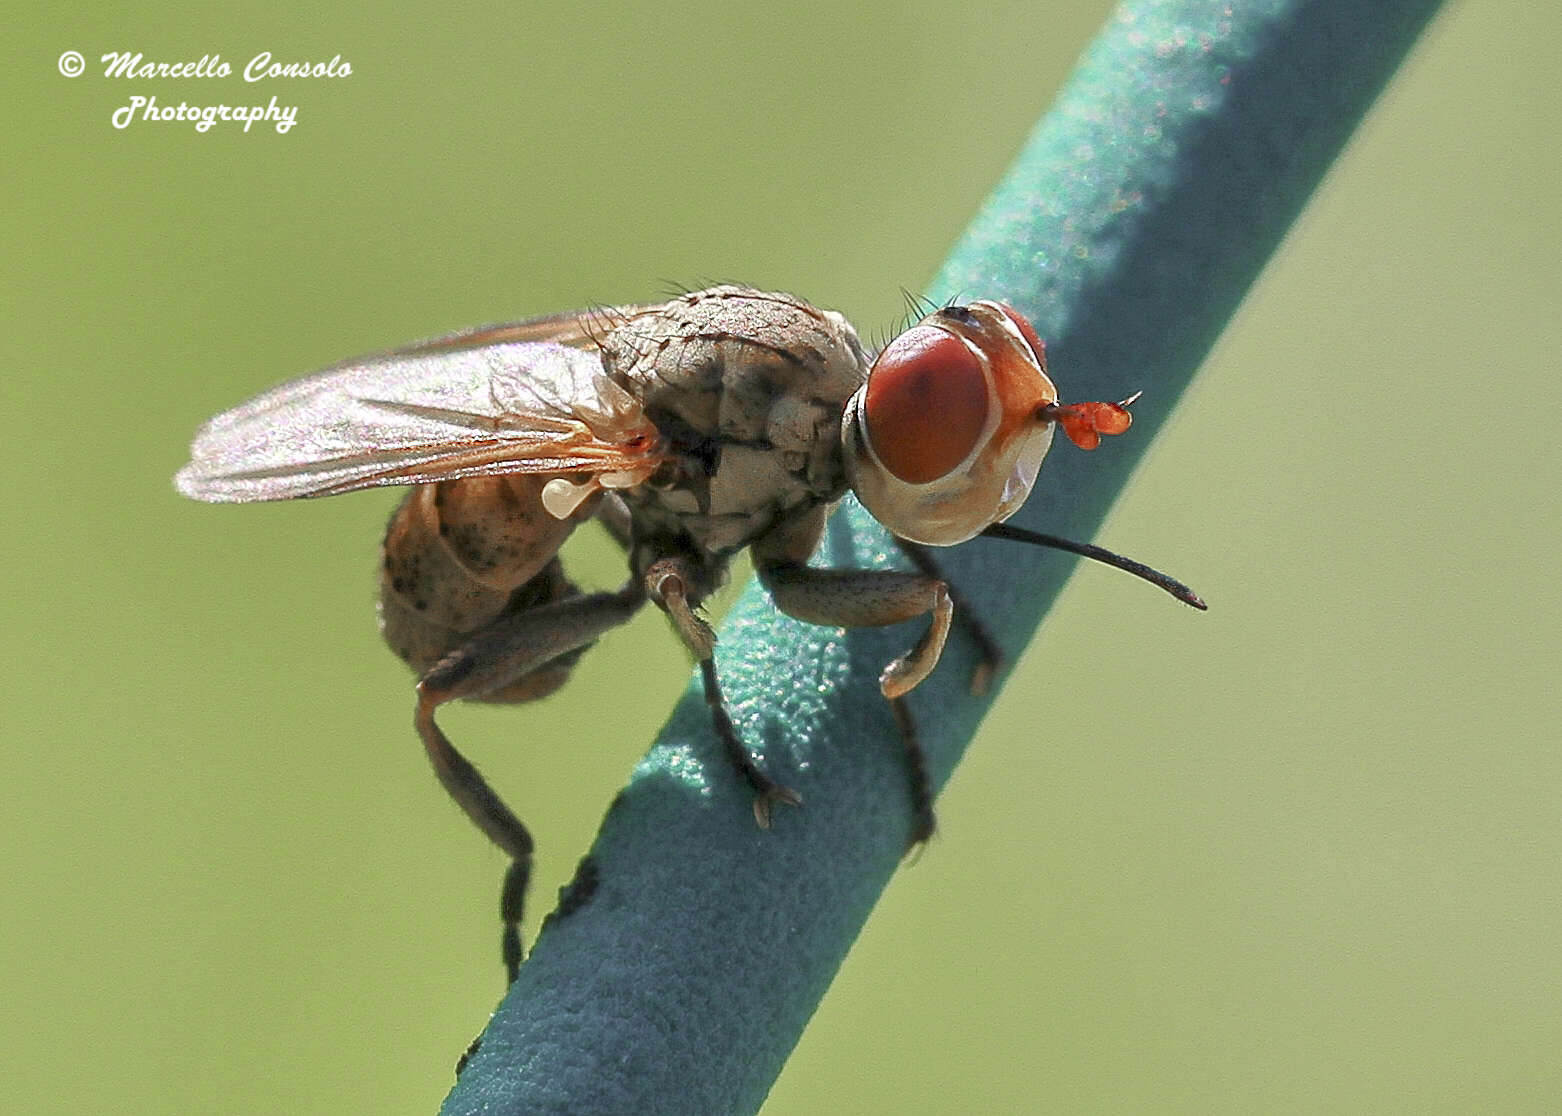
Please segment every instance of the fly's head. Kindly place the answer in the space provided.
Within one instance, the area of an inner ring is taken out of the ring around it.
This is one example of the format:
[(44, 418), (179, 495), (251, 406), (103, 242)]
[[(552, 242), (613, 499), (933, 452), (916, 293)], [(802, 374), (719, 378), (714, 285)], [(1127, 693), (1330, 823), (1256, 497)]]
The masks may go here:
[(848, 477), (855, 494), (870, 513), (896, 535), (920, 543), (952, 546), (1011, 516), (1027, 499), (1057, 426), (1080, 448), (1094, 449), (1103, 434), (1121, 434), (1131, 423), (1126, 402), (1061, 405), (1046, 369), (1044, 347), (1030, 323), (1014, 309), (999, 302), (985, 300), (937, 309), (885, 346), (844, 412), (842, 435)]

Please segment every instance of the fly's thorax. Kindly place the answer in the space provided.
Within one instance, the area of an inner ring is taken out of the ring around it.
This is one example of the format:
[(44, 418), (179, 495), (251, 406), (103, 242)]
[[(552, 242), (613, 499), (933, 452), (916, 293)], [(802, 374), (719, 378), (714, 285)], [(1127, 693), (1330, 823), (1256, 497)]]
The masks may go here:
[(658, 312), (633, 319), (603, 339), (603, 361), (609, 375), (644, 402), (646, 412), (678, 456), (667, 470), (624, 495), (643, 535), (686, 535), (700, 551), (725, 554), (741, 548), (783, 519), (839, 498), (847, 484), (838, 433), (844, 405), (866, 377), (867, 361), (855, 332), (840, 314), (818, 309), (792, 295), (725, 286), (683, 295)]
[(421, 672), (507, 610), (535, 605), (574, 592), (556, 566), (555, 555), (575, 526), (589, 515), (589, 506), (562, 522), (547, 514), (541, 502), (541, 489), (550, 477), (521, 474), (445, 481), (413, 488), (392, 516), (385, 536), (380, 577), (382, 634), (395, 652)]

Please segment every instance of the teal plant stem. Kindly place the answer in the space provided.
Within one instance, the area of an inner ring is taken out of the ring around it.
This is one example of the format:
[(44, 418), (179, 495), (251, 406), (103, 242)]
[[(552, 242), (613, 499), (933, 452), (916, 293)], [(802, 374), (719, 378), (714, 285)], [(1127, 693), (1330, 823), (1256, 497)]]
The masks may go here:
[[(843, 633), (786, 620), (750, 585), (722, 630), (717, 662), (740, 733), (776, 778), (802, 792), (801, 809), (779, 809), (771, 832), (754, 827), (748, 791), (723, 760), (697, 692), (691, 691), (608, 814), (588, 862), (553, 915), (444, 1108), (447, 1113), (754, 1113), (759, 1107), (883, 888), (899, 866), (911, 817), (895, 723), (876, 689), (879, 668), (917, 636), (915, 626)], [(1438, 6), (1435, 0), (1141, 0), (1119, 8), (933, 284), (932, 297), (1003, 297), (1028, 314), (1048, 341), (1053, 372), (1069, 398), (1115, 398), (1144, 387), (1133, 434), (1092, 457), (1055, 448), (1018, 524), (1087, 540), (1230, 315), (1365, 110)], [(946, 553), (946, 569), (1011, 657), (1017, 656), (1068, 574), (1073, 560), (1005, 542), (979, 540)], [(988, 704), (966, 693), (973, 650), (957, 633), (938, 672), (911, 697), (937, 785), (944, 784)], [(834, 518), (818, 561), (831, 566), (888, 565), (892, 547), (883, 530), (852, 505)], [(1180, 607), (1143, 589), (1141, 608)]]

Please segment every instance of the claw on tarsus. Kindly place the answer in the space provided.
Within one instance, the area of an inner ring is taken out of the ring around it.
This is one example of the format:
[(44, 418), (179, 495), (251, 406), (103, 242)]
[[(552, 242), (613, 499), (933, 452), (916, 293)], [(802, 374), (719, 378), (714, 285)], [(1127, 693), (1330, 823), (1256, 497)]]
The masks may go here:
[(802, 796), (791, 788), (773, 783), (766, 787), (757, 788), (753, 806), (754, 817), (759, 828), (768, 830), (771, 826), (772, 803), (795, 807), (802, 806)]

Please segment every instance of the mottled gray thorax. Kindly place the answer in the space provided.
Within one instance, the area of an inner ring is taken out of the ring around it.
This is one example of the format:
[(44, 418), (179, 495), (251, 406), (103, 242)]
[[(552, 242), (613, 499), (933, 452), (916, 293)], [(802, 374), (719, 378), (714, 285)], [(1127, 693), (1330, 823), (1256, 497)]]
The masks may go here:
[(644, 402), (647, 414), (678, 452), (677, 462), (647, 483), (622, 493), (634, 517), (637, 540), (663, 538), (720, 560), (767, 532), (777, 521), (839, 498), (847, 489), (839, 435), (843, 406), (866, 377), (867, 363), (856, 333), (841, 315), (814, 307), (790, 295), (724, 285), (682, 296), (655, 313), (629, 320), (603, 340), (603, 363), (610, 376)]

